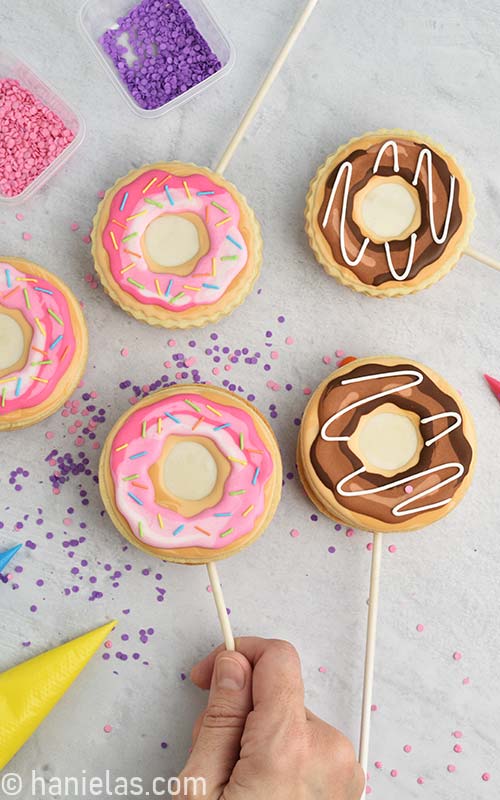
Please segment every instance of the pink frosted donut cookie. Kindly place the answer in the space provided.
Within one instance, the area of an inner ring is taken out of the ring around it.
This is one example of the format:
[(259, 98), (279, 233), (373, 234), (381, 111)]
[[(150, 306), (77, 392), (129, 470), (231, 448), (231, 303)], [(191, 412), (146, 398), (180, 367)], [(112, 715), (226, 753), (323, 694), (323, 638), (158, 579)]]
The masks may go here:
[(99, 207), (94, 221), (93, 252), (96, 269), (106, 291), (119, 306), (140, 320), (170, 328), (184, 328), (204, 325), (228, 314), (243, 301), (251, 290), (259, 273), (262, 256), (262, 242), (259, 224), (245, 199), (230, 182), (208, 169), (178, 162), (170, 162), (144, 166), (118, 181), (106, 194)]
[(55, 412), (71, 395), (80, 381), (86, 365), (88, 345), (87, 329), (79, 303), (63, 282), (34, 263), (17, 258), (0, 258), (0, 431), (24, 427), (37, 423)]
[(146, 398), (120, 418), (106, 440), (100, 463), (99, 482), (104, 503), (115, 526), (134, 545), (165, 560), (183, 563), (201, 564), (227, 557), (253, 542), (271, 521), (280, 499), (282, 478), (281, 458), (275, 437), (267, 422), (251, 404), (226, 390), (210, 386), (185, 385), (171, 387)]

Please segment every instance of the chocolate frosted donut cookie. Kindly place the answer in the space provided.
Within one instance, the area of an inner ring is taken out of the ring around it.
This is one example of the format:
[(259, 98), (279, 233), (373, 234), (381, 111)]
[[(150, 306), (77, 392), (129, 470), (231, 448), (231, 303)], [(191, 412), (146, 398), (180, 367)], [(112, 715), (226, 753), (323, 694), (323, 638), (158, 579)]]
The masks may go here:
[(310, 498), (323, 513), (348, 525), (378, 532), (394, 532), (420, 529), (449, 513), (464, 495), (471, 481), (475, 459), (475, 436), (472, 420), (458, 393), (433, 371), (413, 361), (396, 358), (359, 359), (338, 370), (318, 387), (307, 406), (301, 427), (298, 446), (298, 463), (302, 481)]
[(376, 296), (393, 296), (410, 293), (426, 287), (440, 279), (456, 264), (469, 240), (474, 217), (474, 201), (469, 183), (453, 158), (428, 138), (415, 133), (396, 130), (383, 130), (352, 140), (327, 159), (311, 183), (306, 209), (306, 230), (315, 256), (329, 274), (357, 291)]

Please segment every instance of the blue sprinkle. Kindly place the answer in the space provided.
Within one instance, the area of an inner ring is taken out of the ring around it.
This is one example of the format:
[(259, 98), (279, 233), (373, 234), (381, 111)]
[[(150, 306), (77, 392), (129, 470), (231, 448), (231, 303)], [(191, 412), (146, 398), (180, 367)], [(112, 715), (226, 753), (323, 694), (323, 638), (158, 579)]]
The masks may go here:
[(10, 270), (6, 268), (5, 273), (7, 285), (8, 288), (11, 288), (12, 284)]
[(142, 506), (143, 505), (144, 505), (143, 501), (139, 498), (133, 493), (132, 492), (128, 492), (128, 496), (132, 498), (136, 503)]
[(217, 513), (213, 516), (218, 517), (231, 517), (232, 515), (231, 511), (226, 513)]
[(173, 279), (170, 279), (165, 293), (165, 297), (168, 298), (170, 295), (171, 290), (173, 283)]
[(172, 420), (177, 424), (180, 424), (180, 420), (170, 413), (168, 412), (164, 412), (164, 415), (168, 417)]
[(119, 208), (120, 211), (124, 211), (123, 210), (128, 199), (129, 194), (130, 193), (126, 192), (123, 197), (121, 204)]
[(203, 283), (202, 286), (204, 288), (216, 290), (220, 289), (220, 287), (219, 286), (205, 283)]
[(15, 396), (18, 397), (20, 394), (21, 390), (22, 378), (20, 377), (18, 377), (16, 384), (15, 392)]
[(226, 423), (216, 427), (214, 427), (213, 431), (217, 431), (225, 429), (231, 427), (230, 423)]
[(52, 343), (49, 347), (49, 350), (53, 350), (57, 345), (63, 338), (62, 334), (61, 336), (60, 334)]
[(175, 204), (173, 198), (167, 185), (165, 185), (165, 191), (168, 199), (171, 205), (174, 206)]
[(237, 242), (234, 238), (229, 235), (226, 238), (237, 247), (241, 250), (243, 249), (242, 245)]
[(38, 287), (34, 287), (34, 290), (40, 292), (45, 293), (51, 295), (53, 295), (53, 291), (44, 288)]
[(141, 452), (130, 456), (130, 460), (134, 460), (147, 455), (148, 453), (147, 451), (143, 451)]
[(173, 536), (176, 536), (182, 532), (183, 529), (184, 531), (185, 526), (186, 525), (182, 524), (174, 531), (173, 532)]
[(252, 481), (252, 485), (256, 485), (257, 480), (260, 473), (260, 469), (261, 468), (257, 467), (254, 474)]
[(197, 192), (197, 196), (201, 196), (214, 195), (215, 193), (215, 191), (199, 191), (201, 192)]

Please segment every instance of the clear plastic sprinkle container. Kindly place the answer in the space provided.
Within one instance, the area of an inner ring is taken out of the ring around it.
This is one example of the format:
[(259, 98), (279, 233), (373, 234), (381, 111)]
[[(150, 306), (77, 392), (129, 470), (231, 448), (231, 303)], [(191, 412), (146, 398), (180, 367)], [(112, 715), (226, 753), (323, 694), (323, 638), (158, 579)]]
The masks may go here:
[(133, 112), (144, 118), (157, 118), (193, 98), (222, 78), (232, 69), (235, 61), (235, 53), (234, 48), (205, 4), (202, 0), (182, 0), (182, 5), (192, 19), (198, 32), (204, 39), (221, 64), (220, 68), (212, 74), (158, 107), (149, 109), (141, 107), (122, 80), (112, 60), (105, 52), (101, 40), (106, 32), (117, 28), (117, 21), (127, 15), (141, 0), (86, 0), (79, 13), (79, 22), (82, 33), (116, 88)]
[(8, 79), (16, 81), (62, 120), (63, 124), (73, 132), (74, 138), (50, 163), (40, 174), (36, 177), (17, 195), (9, 196), (0, 191), (0, 205), (19, 205), (27, 201), (42, 186), (57, 173), (83, 142), (85, 135), (85, 124), (83, 120), (63, 99), (50, 85), (41, 80), (28, 65), (16, 56), (0, 45), (0, 80)]

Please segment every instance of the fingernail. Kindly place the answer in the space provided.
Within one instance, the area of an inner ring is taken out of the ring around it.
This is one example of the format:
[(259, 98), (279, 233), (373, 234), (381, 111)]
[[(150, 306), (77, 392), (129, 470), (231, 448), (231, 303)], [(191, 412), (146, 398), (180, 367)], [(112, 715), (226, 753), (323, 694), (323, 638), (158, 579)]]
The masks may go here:
[(246, 674), (242, 666), (237, 660), (230, 657), (222, 657), (217, 661), (216, 668), (216, 687), (219, 689), (234, 691), (240, 691), (245, 687), (246, 679)]

